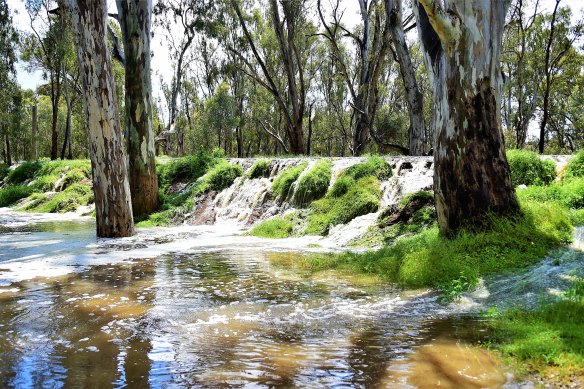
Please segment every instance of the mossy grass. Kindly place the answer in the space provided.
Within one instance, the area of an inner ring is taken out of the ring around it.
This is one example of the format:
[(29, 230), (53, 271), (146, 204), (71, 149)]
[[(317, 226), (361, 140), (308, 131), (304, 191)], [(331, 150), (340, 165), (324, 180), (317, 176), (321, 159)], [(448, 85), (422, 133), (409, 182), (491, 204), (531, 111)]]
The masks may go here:
[(210, 167), (217, 163), (219, 160), (217, 156), (210, 153), (201, 152), (195, 155), (175, 159), (165, 163), (159, 163), (157, 167), (159, 178), (159, 186), (164, 189), (166, 189), (174, 183), (181, 182), (191, 182), (195, 181), (206, 173)]
[(265, 178), (269, 178), (271, 173), (272, 167), (272, 160), (268, 159), (261, 159), (253, 164), (247, 175), (250, 179)]
[(437, 287), (445, 285), (463, 276), (472, 281), (482, 276), (521, 268), (534, 263), (544, 257), (551, 248), (557, 247), (571, 238), (572, 227), (568, 220), (567, 211), (558, 205), (528, 202), (523, 204), (523, 216), (514, 218), (500, 218), (492, 216), (490, 221), (491, 229), (480, 233), (462, 233), (452, 239), (448, 239), (440, 234), (437, 227), (429, 228), (416, 235), (396, 240), (381, 250), (358, 254), (352, 253), (308, 256), (298, 261), (298, 265), (317, 271), (333, 268), (342, 268), (357, 272), (376, 274), (384, 279), (409, 287)]
[(296, 181), (307, 166), (307, 162), (302, 162), (295, 166), (289, 167), (281, 172), (276, 178), (272, 184), (272, 193), (279, 198), (283, 200), (288, 196), (289, 191), (291, 187)]
[(418, 191), (405, 195), (400, 202), (400, 206), (403, 207), (407, 206), (411, 201), (415, 200), (419, 200), (430, 203), (433, 203), (434, 199), (434, 195), (433, 192), (427, 191)]
[(491, 346), (500, 351), (504, 356), (509, 358), (519, 373), (528, 374), (536, 373), (550, 383), (561, 385), (584, 385), (584, 327), (584, 278), (575, 275), (572, 280), (572, 286), (565, 292), (560, 300), (543, 301), (539, 308), (529, 311), (522, 309), (513, 309), (500, 313), (496, 313), (490, 322), (491, 332)]
[(584, 177), (584, 149), (575, 154), (569, 161), (565, 171), (564, 178), (569, 179), (577, 177)]
[(555, 169), (556, 165), (553, 161), (541, 159), (537, 153), (531, 151), (521, 150), (510, 150), (506, 152), (511, 174), (513, 186), (524, 185), (528, 186), (533, 185), (547, 185), (554, 181), (556, 176)]
[(300, 176), (297, 183), (292, 201), (296, 206), (305, 206), (309, 204), (313, 201), (322, 198), (328, 191), (332, 173), (332, 161), (324, 159), (319, 161), (305, 173)]
[(276, 217), (265, 221), (259, 224), (251, 230), (249, 234), (254, 236), (278, 239), (281, 238), (286, 238), (291, 236), (293, 229), (295, 225), (294, 221), (289, 217)]
[(12, 185), (4, 188), (0, 188), (0, 207), (6, 207), (12, 205), (18, 201), (31, 195), (34, 189), (25, 185)]
[(47, 201), (41, 203), (32, 208), (29, 208), (30, 211), (46, 213), (59, 213), (74, 212), (77, 208), (91, 204), (94, 200), (93, 190), (90, 186), (77, 183), (75, 183), (51, 197), (46, 197)]
[[(199, 196), (212, 191), (220, 191), (232, 185), (236, 178), (243, 174), (242, 168), (238, 165), (229, 163), (222, 159), (219, 159), (205, 165), (209, 168), (203, 175), (186, 187), (183, 191), (168, 196), (162, 188), (159, 192), (161, 203), (160, 211), (152, 214), (137, 223), (138, 227), (164, 226), (171, 224), (176, 217), (192, 211)], [(168, 186), (168, 183), (163, 183), (162, 186)]]

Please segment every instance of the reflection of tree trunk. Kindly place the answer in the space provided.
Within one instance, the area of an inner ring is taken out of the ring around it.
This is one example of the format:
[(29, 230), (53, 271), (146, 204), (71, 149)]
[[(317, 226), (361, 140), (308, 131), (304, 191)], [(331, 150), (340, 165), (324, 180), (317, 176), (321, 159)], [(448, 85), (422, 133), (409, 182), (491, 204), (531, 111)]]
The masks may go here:
[(434, 187), (436, 207), (441, 232), (451, 235), (462, 228), (472, 228), (480, 224), (480, 219), (490, 213), (506, 215), (519, 213), (519, 208), (511, 181), (502, 138), (500, 104), (501, 76), (499, 62), (506, 8), (503, 2), (469, 2), (464, 13), (443, 9), (438, 2), (431, 0), (419, 0), (419, 7), (414, 7), (427, 62), (431, 64), (429, 72), (434, 85), (434, 100), (436, 116), (436, 139)]
[(83, 88), (86, 115), (89, 131), (90, 147), (97, 228), (97, 236), (102, 237), (118, 237), (129, 236), (134, 233), (134, 225), (123, 138), (119, 118), (111, 59), (107, 39), (107, 6), (105, 0), (89, 0), (82, 2), (71, 0), (61, 0), (70, 12)]
[(133, 211), (135, 216), (141, 216), (154, 212), (158, 207), (158, 179), (156, 171), (155, 150), (152, 117), (152, 94), (151, 79), (150, 30), (152, 15), (152, 0), (135, 1), (117, 0), (117, 5), (124, 44), (124, 54), (126, 63), (125, 80), (126, 96), (125, 100), (129, 169), (129, 174)]

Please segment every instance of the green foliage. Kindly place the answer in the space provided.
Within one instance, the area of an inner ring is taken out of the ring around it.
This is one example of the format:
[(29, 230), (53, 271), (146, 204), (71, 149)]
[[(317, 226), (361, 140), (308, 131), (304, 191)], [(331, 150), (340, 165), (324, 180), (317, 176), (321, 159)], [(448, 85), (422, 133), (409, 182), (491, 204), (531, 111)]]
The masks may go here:
[(40, 169), (41, 167), (41, 163), (37, 161), (32, 162), (25, 162), (18, 166), (8, 174), (7, 181), (11, 184), (17, 185), (23, 183), (28, 180), (32, 180)]
[(564, 177), (568, 179), (578, 177), (584, 177), (584, 149), (576, 154), (570, 159), (566, 168), (565, 175)]
[(305, 169), (307, 165), (306, 161), (299, 164), (299, 165), (290, 167), (282, 171), (276, 178), (272, 184), (272, 193), (281, 199), (285, 199), (288, 195), (289, 190), (292, 185), (298, 178)]
[(269, 238), (286, 238), (291, 236), (295, 223), (291, 218), (287, 217), (277, 217), (265, 221), (259, 224), (250, 231), (250, 235)]
[(433, 203), (434, 199), (434, 195), (433, 192), (425, 191), (416, 191), (418, 192), (411, 193), (403, 197), (401, 201), (400, 202), (400, 206), (403, 207), (407, 206), (412, 200), (423, 200), (424, 202)]
[(165, 164), (158, 164), (159, 185), (163, 188), (166, 188), (176, 182), (190, 182), (194, 181), (205, 174), (209, 168), (217, 162), (216, 157), (208, 153), (201, 152), (193, 156), (189, 156), (173, 160)]
[(35, 207), (30, 209), (31, 211), (51, 213), (60, 213), (73, 212), (79, 207), (88, 205), (93, 202), (93, 192), (90, 186), (77, 183), (68, 187), (61, 192), (57, 193), (47, 201), (40, 204)]
[(224, 161), (221, 161), (209, 170), (198, 187), (199, 188), (194, 195), (209, 191), (220, 191), (232, 185), (236, 178), (241, 176), (243, 173), (241, 166), (235, 164), (231, 164)]
[(13, 204), (19, 200), (23, 198), (27, 197), (31, 194), (33, 189), (31, 187), (22, 185), (12, 185), (14, 186), (9, 186), (5, 188), (0, 188), (0, 207), (5, 207)]
[(328, 189), (330, 182), (332, 171), (332, 164), (330, 160), (320, 160), (313, 167), (304, 174), (300, 176), (295, 189), (293, 200), (294, 203), (299, 206), (304, 206), (315, 200), (324, 196)]
[(584, 279), (580, 277), (574, 277), (572, 286), (565, 292), (563, 300), (543, 304), (540, 308), (533, 311), (514, 309), (495, 316), (490, 324), (495, 345), (505, 356), (510, 357), (517, 362), (518, 368), (535, 372), (546, 379), (559, 384), (569, 385), (574, 377), (584, 377)]
[(347, 169), (343, 175), (351, 177), (355, 180), (358, 180), (360, 178), (372, 175), (376, 177), (381, 181), (385, 180), (391, 177), (393, 173), (390, 165), (382, 158), (378, 156), (370, 156), (366, 162), (353, 165)]
[(584, 208), (584, 178), (575, 178), (571, 180), (562, 182), (555, 182), (548, 186), (531, 186), (527, 188), (517, 190), (518, 198), (524, 200), (532, 200), (542, 202), (552, 202), (569, 209), (575, 209)]
[(331, 268), (344, 268), (354, 271), (375, 274), (385, 279), (409, 287), (418, 287), (425, 286), (436, 287), (448, 285), (464, 276), (470, 285), (482, 276), (509, 271), (532, 264), (544, 257), (550, 249), (571, 239), (572, 227), (567, 220), (567, 212), (557, 205), (527, 202), (523, 204), (524, 216), (515, 219), (493, 218), (491, 223), (492, 229), (481, 233), (463, 233), (452, 239), (448, 239), (440, 234), (437, 227), (427, 229), (416, 235), (396, 240), (391, 244), (379, 250), (359, 254), (355, 253), (333, 254), (306, 258), (298, 264), (316, 271)]
[(0, 181), (3, 181), (8, 175), (10, 171), (10, 167), (3, 163), (0, 163)]
[(347, 192), (340, 196), (336, 197), (329, 195), (322, 199), (313, 202), (310, 206), (311, 212), (308, 217), (308, 224), (305, 234), (327, 234), (331, 226), (347, 223), (356, 217), (369, 213), (374, 212), (379, 208), (380, 200), (380, 182), (376, 177), (370, 176), (366, 176), (357, 180), (354, 185), (350, 186)]
[(256, 162), (250, 169), (247, 176), (251, 179), (255, 179), (264, 177), (265, 178), (269, 178), (271, 173), (272, 165), (272, 161), (268, 159), (261, 159)]
[(441, 285), (437, 288), (441, 291), (441, 296), (439, 297), (439, 301), (446, 302), (451, 302), (459, 299), (462, 294), (476, 286), (478, 280), (470, 280), (463, 274), (461, 274), (460, 277), (452, 280), (443, 285)]
[(555, 164), (553, 161), (541, 159), (537, 153), (523, 150), (509, 150), (507, 153), (507, 158), (510, 166), (512, 182), (514, 186), (523, 185), (549, 185), (555, 178)]

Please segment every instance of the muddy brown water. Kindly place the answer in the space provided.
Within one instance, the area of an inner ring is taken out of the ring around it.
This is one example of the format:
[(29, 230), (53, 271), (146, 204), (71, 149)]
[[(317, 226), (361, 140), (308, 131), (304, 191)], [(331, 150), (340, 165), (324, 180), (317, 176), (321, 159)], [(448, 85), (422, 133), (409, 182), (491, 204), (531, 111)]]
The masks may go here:
[(6, 286), (0, 296), (0, 387), (28, 388), (91, 387), (97, 388), (256, 387), (344, 388), (411, 387), (467, 388), (498, 387), (510, 383), (511, 377), (495, 358), (473, 345), (484, 338), (482, 324), (477, 318), (454, 315), (436, 301), (436, 296), (426, 291), (401, 291), (390, 285), (370, 279), (331, 272), (314, 275), (284, 269), (273, 264), (272, 257), (282, 255), (259, 250), (233, 250), (169, 255), (152, 258), (140, 258), (118, 264), (86, 266), (80, 272), (49, 278), (40, 277)]

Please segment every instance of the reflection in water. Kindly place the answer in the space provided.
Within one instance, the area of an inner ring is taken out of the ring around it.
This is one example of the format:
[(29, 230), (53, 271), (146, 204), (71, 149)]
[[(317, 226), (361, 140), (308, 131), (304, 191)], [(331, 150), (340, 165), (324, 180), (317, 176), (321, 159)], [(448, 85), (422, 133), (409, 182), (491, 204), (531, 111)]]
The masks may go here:
[[(401, 371), (428, 372), (423, 361), (432, 361), (445, 350), (452, 355), (451, 342), (428, 349), (419, 346), (452, 333), (457, 328), (469, 328), (467, 320), (444, 320), (445, 314), (433, 296), (423, 293), (406, 296), (386, 284), (356, 281), (330, 273), (314, 279), (272, 267), (266, 254), (249, 251), (167, 256), (155, 259), (144, 259), (116, 265), (94, 266), (81, 273), (11, 285), (20, 291), (0, 294), (0, 387), (170, 387), (221, 387), (251, 384), (261, 387), (365, 387), (425, 385), (407, 378)], [(456, 377), (460, 356), (445, 365)], [(485, 380), (485, 387), (506, 382)], [(398, 363), (412, 354), (415, 362)], [(495, 374), (504, 377), (495, 366)]]

